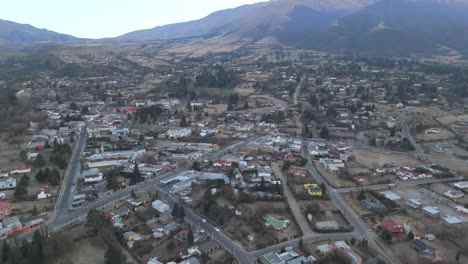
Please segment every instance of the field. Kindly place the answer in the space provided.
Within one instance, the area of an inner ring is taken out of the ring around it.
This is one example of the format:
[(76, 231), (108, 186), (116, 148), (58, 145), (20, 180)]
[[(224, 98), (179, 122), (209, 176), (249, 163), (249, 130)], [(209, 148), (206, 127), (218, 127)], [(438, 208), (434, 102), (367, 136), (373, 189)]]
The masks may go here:
[(354, 149), (353, 153), (355, 157), (355, 162), (367, 167), (375, 169), (377, 168), (381, 168), (385, 165), (397, 166), (401, 166), (419, 164), (420, 162), (412, 158), (409, 154), (397, 152), (393, 152), (380, 150), (366, 149)]
[[(238, 206), (242, 214), (241, 216), (237, 216), (222, 229), (232, 238), (238, 241), (247, 249), (253, 250), (263, 248), (278, 242), (278, 240), (284, 241), (300, 235), (300, 232), (287, 208), (287, 204), (284, 202), (257, 202), (253, 204), (242, 204)], [(281, 217), (289, 220), (290, 222), (289, 226), (284, 231), (277, 231), (270, 227), (266, 227), (262, 218), (262, 216), (267, 213), (271, 214), (276, 217)], [(248, 237), (251, 233), (255, 235), (255, 241), (249, 244)]]
[(445, 128), (438, 126), (437, 126), (429, 128), (436, 130), (441, 132), (439, 133), (429, 133), (427, 134), (424, 132), (428, 130), (426, 129), (421, 133), (417, 133), (415, 136), (415, 140), (418, 142), (439, 141), (445, 140), (452, 139), (456, 138), (456, 135), (449, 130)]

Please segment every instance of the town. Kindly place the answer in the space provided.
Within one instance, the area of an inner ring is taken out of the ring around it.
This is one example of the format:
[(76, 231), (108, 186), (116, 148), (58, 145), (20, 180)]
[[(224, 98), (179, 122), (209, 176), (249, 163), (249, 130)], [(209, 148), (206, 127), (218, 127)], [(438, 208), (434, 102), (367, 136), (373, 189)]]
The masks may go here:
[(57, 261), (65, 260), (59, 248), (69, 246), (66, 257), (85, 263), (100, 263), (101, 240), (114, 245), (111, 249), (122, 253), (130, 263), (251, 263), (274, 264), (315, 263), (436, 263), (467, 263), (468, 255), (460, 250), (468, 244), (468, 165), (468, 116), (466, 112), (467, 91), (459, 87), (467, 80), (452, 73), (456, 67), (433, 61), (350, 57), (267, 45), (253, 45), (222, 53), (211, 53), (194, 58), (170, 44), (160, 43), (164, 48), (157, 51), (134, 46), (125, 55), (107, 52), (106, 46), (95, 47), (91, 55), (86, 51), (64, 49), (54, 54), (57, 59), (71, 65), (100, 68), (100, 76), (76, 74), (72, 68), (62, 72), (41, 71), (28, 79), (14, 78), (2, 83), (0, 102), (4, 116), (1, 130), (0, 237), (6, 241), (21, 240), (36, 241), (37, 232), (63, 240), (57, 246)]

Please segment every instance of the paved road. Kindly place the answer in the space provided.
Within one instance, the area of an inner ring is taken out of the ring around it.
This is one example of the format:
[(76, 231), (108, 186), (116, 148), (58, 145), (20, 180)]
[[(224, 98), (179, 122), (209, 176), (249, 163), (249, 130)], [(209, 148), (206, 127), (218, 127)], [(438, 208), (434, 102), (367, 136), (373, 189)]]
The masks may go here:
[(283, 184), (283, 194), (286, 198), (290, 209), (292, 213), (304, 236), (309, 235), (314, 233), (311, 228), (309, 223), (303, 213), (295, 198), (290, 189), (280, 167), (278, 163), (272, 164), (272, 168), (276, 176), (280, 178)]

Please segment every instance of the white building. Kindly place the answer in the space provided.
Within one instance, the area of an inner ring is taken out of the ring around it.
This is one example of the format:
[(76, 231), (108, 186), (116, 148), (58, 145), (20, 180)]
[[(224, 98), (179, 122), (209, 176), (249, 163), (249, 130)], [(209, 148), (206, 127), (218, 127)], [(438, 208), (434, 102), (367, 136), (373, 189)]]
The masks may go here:
[(162, 214), (163, 213), (168, 212), (170, 209), (169, 205), (159, 200), (156, 200), (152, 202), (152, 207), (157, 211)]
[(103, 180), (103, 173), (97, 168), (93, 168), (83, 171), (82, 175), (85, 183), (94, 183), (99, 182)]

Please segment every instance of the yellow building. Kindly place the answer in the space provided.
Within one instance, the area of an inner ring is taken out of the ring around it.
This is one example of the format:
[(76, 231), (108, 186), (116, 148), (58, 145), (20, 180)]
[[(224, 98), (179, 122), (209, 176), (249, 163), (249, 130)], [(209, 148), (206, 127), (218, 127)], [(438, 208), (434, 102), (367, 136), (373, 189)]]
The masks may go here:
[(310, 196), (322, 196), (322, 191), (319, 185), (317, 184), (304, 184), (304, 187), (307, 191)]

